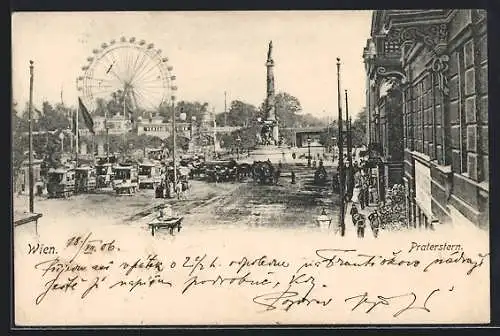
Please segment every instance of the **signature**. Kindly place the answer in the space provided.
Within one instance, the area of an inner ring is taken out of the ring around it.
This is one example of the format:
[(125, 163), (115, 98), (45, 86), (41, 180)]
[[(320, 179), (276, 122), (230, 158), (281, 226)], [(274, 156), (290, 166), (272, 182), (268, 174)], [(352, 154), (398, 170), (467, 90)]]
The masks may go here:
[[(389, 306), (399, 299), (406, 299), (405, 303), (401, 306), (398, 306), (400, 309), (393, 313), (393, 317), (397, 318), (404, 313), (413, 310), (422, 310), (427, 312), (431, 311), (429, 307), (430, 299), (442, 290), (438, 288), (429, 292), (421, 305), (416, 304), (417, 299), (417, 295), (413, 292), (393, 296), (385, 297), (381, 295), (377, 295), (375, 299), (371, 298), (367, 292), (347, 298), (343, 302), (355, 302), (354, 306), (352, 306), (351, 311), (354, 311), (360, 309), (365, 309), (365, 313), (369, 314), (371, 312), (378, 306)], [(453, 288), (447, 290), (450, 292), (454, 290), (454, 286)]]
[[(315, 277), (303, 273), (299, 275), (292, 275), (292, 277), (288, 284), (288, 287), (285, 291), (268, 293), (254, 297), (252, 302), (265, 307), (265, 311), (271, 311), (280, 308), (288, 312), (292, 307), (301, 305), (305, 306), (309, 306), (312, 304), (324, 307), (329, 305), (333, 300), (333, 298), (316, 298), (312, 296), (312, 291), (317, 286)], [(296, 285), (310, 285), (306, 292), (303, 296), (297, 291), (291, 291), (292, 287)], [(324, 284), (323, 287), (327, 287)]]

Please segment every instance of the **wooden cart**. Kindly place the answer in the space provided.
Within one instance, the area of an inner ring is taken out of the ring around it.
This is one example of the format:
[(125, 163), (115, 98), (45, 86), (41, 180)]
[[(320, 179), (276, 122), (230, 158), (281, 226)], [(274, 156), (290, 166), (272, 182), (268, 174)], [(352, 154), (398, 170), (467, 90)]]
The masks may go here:
[(165, 228), (169, 229), (170, 234), (173, 235), (174, 233), (174, 229), (177, 228), (177, 232), (180, 232), (182, 225), (181, 226), (183, 218), (184, 217), (169, 217), (171, 218), (160, 219), (156, 219), (149, 223), (148, 224), (151, 229), (152, 236), (154, 236), (155, 230), (157, 230), (161, 228)]
[(31, 223), (34, 223), (35, 227), (35, 233), (38, 234), (38, 221), (42, 216), (42, 214), (38, 213), (34, 213), (22, 212), (14, 211), (14, 214), (13, 223), (15, 227)]

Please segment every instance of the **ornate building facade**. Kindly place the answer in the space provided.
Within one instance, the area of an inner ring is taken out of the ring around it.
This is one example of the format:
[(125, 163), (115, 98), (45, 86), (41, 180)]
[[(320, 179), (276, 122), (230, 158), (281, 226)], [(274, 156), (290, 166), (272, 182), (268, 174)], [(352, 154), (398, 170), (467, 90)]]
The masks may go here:
[[(385, 135), (381, 118), (380, 106), (384, 102), (380, 94), (381, 86), (389, 84), (392, 92), (399, 92), (393, 106), (393, 120), (402, 120), (403, 156), (402, 179), (404, 183), (407, 197), (407, 220), (411, 226), (427, 226), (433, 223), (470, 223), (486, 228), (489, 224), (489, 170), (488, 147), (488, 82), (487, 31), (486, 12), (482, 10), (391, 10), (373, 11), (371, 34), (363, 53), (367, 75), (367, 100), (369, 123), (367, 138), (372, 147), (380, 149), (373, 155), (384, 159), (386, 147), (392, 147), (395, 140)], [(386, 97), (397, 96), (390, 93)]]

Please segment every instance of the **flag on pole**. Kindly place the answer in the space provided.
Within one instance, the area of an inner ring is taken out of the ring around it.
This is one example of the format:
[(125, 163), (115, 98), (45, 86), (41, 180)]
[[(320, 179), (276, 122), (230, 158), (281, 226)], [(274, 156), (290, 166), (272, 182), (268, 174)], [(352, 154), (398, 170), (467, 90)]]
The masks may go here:
[(85, 124), (89, 130), (92, 134), (95, 134), (94, 127), (94, 123), (92, 118), (90, 114), (85, 106), (82, 101), (80, 97), (78, 98), (79, 102), (79, 111), (81, 111), (81, 114), (83, 118)]

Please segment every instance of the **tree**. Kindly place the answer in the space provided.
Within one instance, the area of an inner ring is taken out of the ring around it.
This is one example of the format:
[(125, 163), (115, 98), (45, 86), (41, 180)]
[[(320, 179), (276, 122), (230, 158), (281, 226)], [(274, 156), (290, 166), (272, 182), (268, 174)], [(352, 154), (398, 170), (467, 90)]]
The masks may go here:
[(101, 98), (97, 98), (96, 101), (96, 108), (93, 112), (93, 115), (98, 116), (102, 116), (102, 117), (106, 116), (107, 109), (107, 105), (108, 103), (105, 99)]
[(357, 117), (352, 123), (351, 131), (352, 133), (352, 142), (353, 146), (360, 146), (364, 144), (365, 144), (366, 140), (367, 124), (367, 115), (366, 108), (363, 108), (357, 116)]
[(227, 116), (227, 126), (234, 126), (247, 127), (251, 124), (254, 119), (255, 121), (257, 114), (257, 110), (255, 106), (244, 102), (239, 100), (235, 100), (231, 102), (231, 103), (228, 115)]
[(281, 92), (276, 95), (275, 100), (276, 111), (277, 117), (280, 123), (281, 127), (297, 127), (302, 126), (300, 122), (302, 118), (298, 115), (302, 112), (302, 108), (299, 99), (285, 92)]
[(121, 90), (117, 90), (116, 92), (112, 92), (111, 95), (111, 99), (109, 100), (108, 101), (106, 106), (108, 110), (108, 117), (112, 117), (116, 115), (122, 115), (124, 110), (123, 108), (124, 108), (123, 102), (124, 98), (123, 91)]
[(13, 108), (11, 113), (12, 127), (12, 165), (13, 173), (17, 174), (19, 171), (25, 158), (24, 154), (27, 149), (27, 141), (23, 141), (23, 132), (26, 132), (28, 129), (28, 123), (25, 119), (18, 116), (17, 109)]
[[(33, 112), (33, 120), (34, 118), (33, 129), (35, 131), (54, 131), (58, 130), (69, 129), (71, 124), (70, 121), (70, 109), (61, 104), (57, 104), (54, 108), (50, 103), (46, 101), (43, 102), (41, 111), (34, 109)], [(28, 108), (23, 113), (23, 118), (28, 121)]]
[(337, 145), (338, 133), (338, 122), (335, 120), (326, 127), (325, 132), (322, 133), (320, 137), (320, 141), (319, 142), (324, 146), (331, 149), (332, 147)]
[[(286, 92), (280, 92), (275, 97), (276, 114), (281, 128), (317, 127), (321, 127), (326, 125), (325, 121), (310, 114), (302, 114), (303, 110), (300, 102), (298, 98)], [(265, 118), (265, 108), (266, 100), (264, 100), (259, 109), (259, 115), (261, 118)]]
[[(178, 119), (181, 113), (186, 113), (186, 119), (188, 122), (192, 120), (192, 117), (195, 117), (198, 122), (202, 120), (205, 113), (207, 112), (208, 105), (207, 101), (203, 103), (196, 101), (197, 102), (181, 101), (176, 104), (175, 109), (176, 115)], [(172, 110), (171, 106), (166, 105), (161, 107), (160, 108), (160, 116), (164, 117), (164, 122), (169, 122), (172, 118)]]

